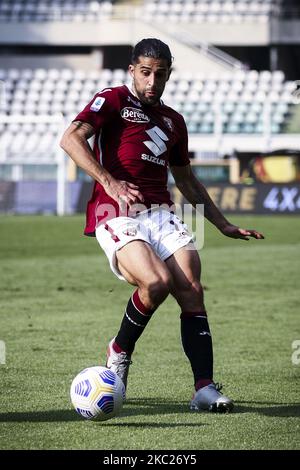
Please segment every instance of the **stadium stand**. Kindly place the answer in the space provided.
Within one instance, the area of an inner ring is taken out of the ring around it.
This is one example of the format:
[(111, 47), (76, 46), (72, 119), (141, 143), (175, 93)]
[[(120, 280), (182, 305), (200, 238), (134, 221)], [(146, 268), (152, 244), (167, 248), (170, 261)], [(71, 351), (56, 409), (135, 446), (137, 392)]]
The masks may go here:
[(48, 1), (42, 0), (13, 0), (9, 1), (0, 1), (0, 22), (33, 22), (56, 21), (73, 21), (77, 22), (90, 21), (94, 22), (111, 17), (112, 12), (113, 2), (108, 0), (52, 0)]
[(281, 0), (190, 0), (145, 0), (144, 7), (145, 16), (148, 21), (154, 20), (160, 22), (165, 22), (166, 20), (177, 23), (183, 22), (187, 23), (194, 22), (202, 23), (207, 22), (215, 23), (216, 22), (226, 22), (231, 21), (240, 22), (252, 20), (253, 21), (267, 22), (271, 14), (275, 14), (278, 10)]
[[(166, 88), (164, 100), (184, 115), (190, 133), (209, 134), (214, 132), (216, 114), (220, 114), (224, 133), (262, 134), (264, 125), (263, 105), (268, 100), (270, 104), (271, 114), (271, 133), (283, 132), (286, 121), (294, 105), (291, 92), (294, 88), (294, 83), (284, 79), (284, 74), (279, 71), (274, 72), (238, 71), (221, 76), (206, 77), (203, 73), (197, 76), (181, 75), (174, 71)], [(126, 82), (130, 85), (129, 77), (123, 69), (95, 71), (47, 69), (40, 68), (35, 70), (28, 69), (20, 70), (16, 69), (0, 70), (0, 79), (6, 84), (5, 96), (0, 109), (5, 115), (46, 115), (50, 116), (63, 115), (68, 120), (84, 107), (97, 91), (110, 86), (116, 86)], [(28, 153), (36, 152), (43, 155), (49, 153), (47, 149), (52, 148), (56, 137), (57, 125), (43, 123), (10, 123), (1, 125), (0, 146), (10, 149), (6, 158), (12, 159), (22, 151)], [(32, 136), (29, 140), (28, 135)]]

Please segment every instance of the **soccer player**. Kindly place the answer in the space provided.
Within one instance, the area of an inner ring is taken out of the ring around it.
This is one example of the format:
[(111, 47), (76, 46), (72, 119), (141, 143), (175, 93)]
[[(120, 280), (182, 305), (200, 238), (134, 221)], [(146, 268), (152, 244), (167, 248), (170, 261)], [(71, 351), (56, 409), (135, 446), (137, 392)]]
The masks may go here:
[[(132, 78), (132, 87), (122, 86), (101, 90), (78, 115), (65, 132), (61, 141), (61, 146), (77, 165), (95, 180), (93, 193), (87, 207), (86, 235), (95, 236), (107, 256), (112, 270), (119, 278), (137, 287), (128, 302), (118, 333), (108, 344), (106, 365), (118, 374), (126, 386), (128, 371), (135, 345), (155, 311), (170, 293), (175, 298), (181, 310), (181, 333), (183, 348), (190, 362), (194, 378), (195, 392), (190, 405), (191, 409), (221, 412), (233, 410), (233, 401), (222, 394), (213, 380), (213, 356), (212, 339), (203, 298), (203, 290), (200, 280), (201, 265), (198, 253), (193, 245), (192, 237), (183, 222), (170, 210), (172, 203), (167, 187), (168, 167), (171, 172), (180, 191), (192, 205), (204, 204), (204, 216), (226, 236), (247, 240), (251, 237), (262, 239), (263, 235), (255, 230), (243, 229), (231, 224), (216, 207), (204, 187), (193, 174), (188, 157), (188, 139), (186, 126), (182, 116), (162, 102), (161, 97), (171, 72), (172, 58), (169, 46), (157, 39), (151, 38), (142, 40), (134, 47), (129, 72)], [(87, 141), (94, 135), (93, 151)]]

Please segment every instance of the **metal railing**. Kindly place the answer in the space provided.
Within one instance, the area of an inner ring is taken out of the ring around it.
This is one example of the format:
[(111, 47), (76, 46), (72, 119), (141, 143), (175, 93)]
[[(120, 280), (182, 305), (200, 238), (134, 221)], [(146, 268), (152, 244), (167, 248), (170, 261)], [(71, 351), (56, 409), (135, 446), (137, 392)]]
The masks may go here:
[(205, 55), (210, 59), (227, 68), (231, 70), (245, 70), (248, 68), (242, 62), (236, 59), (227, 53), (212, 45), (208, 43), (202, 42), (191, 34), (183, 30), (174, 32), (167, 31), (167, 33), (175, 39), (201, 53)]

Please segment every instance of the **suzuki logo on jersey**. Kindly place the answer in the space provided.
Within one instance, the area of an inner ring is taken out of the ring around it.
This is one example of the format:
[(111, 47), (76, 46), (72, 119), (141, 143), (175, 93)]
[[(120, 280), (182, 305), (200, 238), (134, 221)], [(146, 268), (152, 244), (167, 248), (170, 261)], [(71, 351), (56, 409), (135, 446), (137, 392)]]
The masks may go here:
[(142, 161), (143, 160), (146, 160), (153, 163), (163, 166), (165, 166), (165, 160), (161, 159), (160, 159), (157, 157), (148, 155), (143, 153), (141, 156)]
[(144, 145), (157, 157), (161, 155), (165, 152), (167, 151), (167, 146), (165, 142), (169, 141), (168, 137), (158, 126), (154, 126), (154, 127), (145, 131), (151, 139), (147, 141), (143, 141)]
[(126, 120), (131, 122), (140, 123), (146, 123), (150, 121), (149, 117), (140, 110), (132, 107), (126, 107), (121, 110), (121, 117)]

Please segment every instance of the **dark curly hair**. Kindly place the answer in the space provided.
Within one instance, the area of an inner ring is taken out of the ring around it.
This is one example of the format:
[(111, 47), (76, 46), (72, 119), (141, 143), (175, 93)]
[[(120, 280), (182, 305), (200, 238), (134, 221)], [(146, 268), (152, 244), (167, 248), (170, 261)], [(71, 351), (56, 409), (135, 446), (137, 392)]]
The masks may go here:
[(146, 38), (137, 43), (134, 48), (132, 52), (131, 61), (132, 64), (137, 64), (140, 56), (148, 57), (156, 59), (164, 59), (168, 62), (168, 66), (170, 69), (173, 59), (170, 51), (169, 46), (160, 40), (155, 38)]

